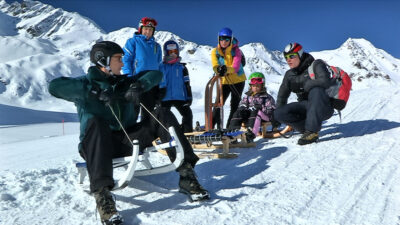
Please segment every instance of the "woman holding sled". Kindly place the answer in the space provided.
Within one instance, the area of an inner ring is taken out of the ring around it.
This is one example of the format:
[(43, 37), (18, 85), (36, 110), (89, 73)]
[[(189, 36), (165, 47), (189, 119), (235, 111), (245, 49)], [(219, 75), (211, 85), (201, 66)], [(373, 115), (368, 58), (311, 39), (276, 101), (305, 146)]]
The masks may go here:
[[(219, 31), (218, 36), (218, 46), (212, 50), (211, 55), (211, 60), (213, 69), (216, 75), (221, 77), (223, 100), (223, 104), (231, 93), (231, 110), (227, 122), (227, 127), (229, 127), (230, 122), (234, 112), (237, 110), (245, 84), (246, 76), (243, 69), (242, 58), (243, 56), (241, 51), (238, 46), (239, 44), (236, 38), (233, 37), (232, 30), (229, 28), (224, 28)], [(221, 125), (220, 108), (215, 108), (212, 114), (213, 127), (217, 124), (217, 129), (222, 129)]]

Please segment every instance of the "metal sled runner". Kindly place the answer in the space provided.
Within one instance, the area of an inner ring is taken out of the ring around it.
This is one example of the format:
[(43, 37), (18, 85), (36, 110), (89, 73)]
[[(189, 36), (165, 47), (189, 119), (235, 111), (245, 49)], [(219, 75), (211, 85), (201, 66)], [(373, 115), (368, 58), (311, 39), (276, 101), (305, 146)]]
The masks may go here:
[[(176, 169), (182, 164), (184, 156), (184, 152), (181, 144), (179, 140), (173, 127), (171, 127), (168, 129), (171, 136), (171, 141), (167, 143), (163, 143), (152, 147), (148, 147), (140, 154), (138, 142), (137, 140), (133, 140), (133, 151), (132, 156), (117, 158), (113, 159), (113, 169), (121, 167), (125, 169), (120, 179), (115, 180), (115, 184), (113, 190), (121, 189), (127, 186), (133, 177), (134, 176), (143, 176), (156, 174), (165, 173), (172, 171)], [(156, 167), (152, 166), (149, 160), (149, 152), (156, 152), (160, 149), (175, 147), (176, 151), (176, 158), (174, 162), (169, 164)], [(85, 162), (80, 162), (76, 164), (79, 175), (79, 183), (82, 184), (87, 174), (87, 168)], [(137, 169), (138, 163), (141, 163), (146, 169)]]

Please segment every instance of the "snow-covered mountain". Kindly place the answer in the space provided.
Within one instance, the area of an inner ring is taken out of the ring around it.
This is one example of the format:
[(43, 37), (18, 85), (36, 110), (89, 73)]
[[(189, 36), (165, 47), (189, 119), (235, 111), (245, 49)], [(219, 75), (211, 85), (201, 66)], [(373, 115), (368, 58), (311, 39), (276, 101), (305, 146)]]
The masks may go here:
[[(298, 133), (287, 139), (255, 139), (256, 147), (245, 149), (235, 148), (230, 150), (240, 155), (234, 159), (201, 159), (195, 167), (200, 182), (211, 194), (211, 200), (201, 203), (189, 203), (184, 195), (178, 192), (178, 176), (176, 172), (136, 178), (124, 189), (114, 192), (118, 208), (128, 225), (139, 224), (149, 225), (154, 224), (180, 225), (227, 224), (232, 225), (253, 224), (306, 225), (310, 224), (355, 225), (400, 225), (400, 140), (400, 98), (399, 75), (400, 61), (363, 39), (349, 39), (337, 49), (310, 53), (344, 69), (353, 77), (353, 88), (349, 103), (342, 112), (342, 120), (336, 115), (323, 123), (319, 143), (302, 146), (297, 145)], [(90, 20), (75, 13), (71, 13), (37, 2), (28, 1), (9, 5), (4, 0), (0, 0), (0, 224), (28, 225), (47, 224), (100, 224), (93, 197), (84, 192), (77, 182), (79, 176), (73, 162), (82, 161), (77, 150), (79, 139), (79, 125), (76, 121), (76, 114), (61, 113), (33, 110), (37, 109), (75, 112), (74, 105), (51, 97), (47, 91), (48, 81), (59, 76), (82, 76), (89, 65), (88, 56), (90, 46), (98, 40), (112, 40), (122, 45), (137, 29), (125, 28), (106, 34)], [(181, 44), (183, 60), (188, 63), (195, 100), (192, 106), (195, 120), (203, 120), (204, 85), (212, 74), (209, 55), (212, 48), (184, 40), (169, 32), (161, 31), (156, 33), (157, 40), (162, 43), (169, 39), (177, 40)], [(246, 73), (260, 71), (267, 74), (268, 90), (275, 96), (287, 66), (280, 51), (271, 51), (258, 42), (241, 46), (247, 60)], [(157, 163), (163, 157), (160, 153), (150, 160)], [(62, 117), (67, 123), (59, 123)]]
[[(61, 76), (69, 76), (73, 77), (83, 75), (90, 64), (88, 55), (91, 47), (98, 40), (109, 40), (114, 41), (123, 46), (136, 30), (135, 28), (124, 28), (107, 34), (92, 21), (76, 13), (67, 12), (36, 1), (26, 1), (19, 3), (7, 4), (4, 0), (0, 0), (0, 45), (3, 49), (0, 53), (0, 103), (8, 105), (38, 109), (75, 112), (73, 104), (51, 97), (46, 88), (51, 79)], [(388, 85), (400, 82), (400, 60), (393, 57), (384, 51), (376, 48), (369, 41), (362, 39), (349, 39), (337, 49), (310, 53), (317, 58), (321, 58), (333, 65), (340, 66), (350, 74), (354, 82), (354, 89), (371, 87), (376, 86), (377, 82)], [(210, 64), (210, 56), (211, 46), (201, 45), (185, 40), (176, 35), (166, 31), (157, 31), (155, 36), (157, 41), (161, 44), (170, 39), (176, 40), (180, 44), (183, 61), (187, 63), (190, 72), (195, 100), (194, 105), (194, 111), (203, 111), (202, 107), (195, 108), (204, 102), (204, 89), (206, 82), (203, 78), (212, 76), (212, 70)], [(272, 95), (276, 95), (283, 74), (288, 68), (280, 51), (274, 51), (267, 49), (262, 43), (250, 43), (240, 47), (246, 56), (247, 64), (244, 71), (248, 74), (257, 70), (267, 75), (268, 87)]]

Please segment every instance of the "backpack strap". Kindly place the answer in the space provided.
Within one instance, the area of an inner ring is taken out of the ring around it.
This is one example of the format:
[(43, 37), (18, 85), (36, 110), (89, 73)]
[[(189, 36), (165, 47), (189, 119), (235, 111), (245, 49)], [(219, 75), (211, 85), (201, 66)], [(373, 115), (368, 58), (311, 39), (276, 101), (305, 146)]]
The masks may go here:
[(308, 72), (309, 76), (312, 80), (315, 80), (315, 76), (314, 69), (313, 70), (315, 59), (308, 68)]

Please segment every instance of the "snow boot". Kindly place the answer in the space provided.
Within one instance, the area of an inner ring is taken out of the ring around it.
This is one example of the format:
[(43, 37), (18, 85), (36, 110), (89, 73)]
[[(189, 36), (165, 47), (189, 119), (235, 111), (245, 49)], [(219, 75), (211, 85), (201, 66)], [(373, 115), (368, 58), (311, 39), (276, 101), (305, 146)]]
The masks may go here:
[(319, 136), (318, 137), (318, 132), (305, 131), (304, 133), (298, 141), (299, 146), (300, 145), (304, 145), (316, 142), (318, 140)]
[(256, 137), (257, 136), (253, 133), (251, 128), (247, 128), (247, 130), (245, 134), (247, 144), (248, 143), (254, 142), (253, 141)]
[(210, 197), (209, 192), (202, 187), (199, 183), (197, 179), (197, 177), (190, 163), (185, 162), (176, 170), (179, 172), (180, 176), (179, 185), (180, 189), (179, 192), (180, 192), (187, 195), (188, 197), (190, 202), (197, 201), (207, 200), (211, 198)]
[(116, 209), (115, 202), (113, 197), (111, 193), (107, 187), (103, 187), (98, 191), (94, 192), (94, 196), (96, 201), (96, 207), (99, 213), (102, 223), (102, 224), (109, 225), (122, 225), (123, 223), (123, 219)]

